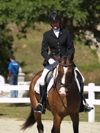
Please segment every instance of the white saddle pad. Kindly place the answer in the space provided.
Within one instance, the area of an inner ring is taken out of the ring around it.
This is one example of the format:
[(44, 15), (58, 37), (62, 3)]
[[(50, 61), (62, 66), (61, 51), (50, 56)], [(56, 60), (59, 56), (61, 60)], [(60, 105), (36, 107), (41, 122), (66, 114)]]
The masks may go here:
[(75, 70), (74, 69), (75, 79), (75, 80), (79, 90), (79, 92), (81, 92), (80, 83), (79, 85), (79, 80), (77, 78), (77, 74)]
[(36, 93), (40, 94), (39, 83), (39, 79), (41, 78), (39, 78), (36, 83), (34, 87), (34, 89), (36, 92)]
[[(40, 84), (39, 80), (40, 79), (38, 79), (35, 85), (34, 89), (36, 92), (36, 93), (40, 94), (40, 86), (39, 82)], [(52, 77), (47, 88), (47, 95), (52, 86), (54, 82), (54, 79)]]
[[(52, 86), (54, 82), (54, 80), (57, 76), (57, 72), (56, 74), (57, 70), (56, 68), (53, 73), (53, 76), (50, 81), (47, 88), (47, 95)], [(34, 87), (34, 89), (36, 92), (36, 93), (40, 94), (40, 78), (39, 78), (36, 83)], [(75, 74), (75, 80), (77, 84), (79, 91), (80, 93), (81, 90), (79, 82), (76, 75), (76, 71)]]

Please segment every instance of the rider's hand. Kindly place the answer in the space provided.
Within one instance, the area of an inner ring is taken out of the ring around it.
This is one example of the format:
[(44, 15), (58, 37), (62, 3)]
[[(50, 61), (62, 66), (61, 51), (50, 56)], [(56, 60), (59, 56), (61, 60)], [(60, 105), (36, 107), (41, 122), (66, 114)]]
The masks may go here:
[(48, 60), (48, 61), (50, 65), (51, 65), (55, 63), (55, 60), (51, 58)]

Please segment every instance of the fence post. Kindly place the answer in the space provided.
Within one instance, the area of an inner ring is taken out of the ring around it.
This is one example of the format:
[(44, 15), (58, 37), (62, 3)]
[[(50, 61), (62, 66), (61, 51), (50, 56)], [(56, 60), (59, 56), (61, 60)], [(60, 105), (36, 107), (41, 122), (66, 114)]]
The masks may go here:
[(93, 90), (95, 85), (94, 83), (90, 83), (88, 84), (89, 88), (88, 95), (89, 102), (89, 106), (94, 108), (93, 110), (91, 110), (88, 114), (88, 122), (94, 122), (95, 120), (95, 111), (95, 107), (94, 107), (93, 102), (95, 99), (95, 94)]

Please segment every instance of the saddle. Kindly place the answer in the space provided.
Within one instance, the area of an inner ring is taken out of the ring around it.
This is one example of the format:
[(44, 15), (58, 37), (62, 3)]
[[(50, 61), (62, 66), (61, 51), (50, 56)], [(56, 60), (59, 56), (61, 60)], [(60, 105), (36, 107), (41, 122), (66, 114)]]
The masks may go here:
[[(51, 84), (51, 86), (50, 83), (52, 79), (54, 79), (54, 77), (53, 76), (55, 72), (54, 71), (56, 70), (56, 68), (51, 71), (48, 72), (45, 78), (45, 88), (46, 88), (47, 92), (48, 93), (48, 91), (49, 91), (53, 84), (53, 80)], [(40, 94), (40, 90), (39, 87), (40, 87), (40, 84), (39, 84), (39, 79), (37, 81), (35, 85), (34, 89), (36, 91), (36, 93)], [(49, 85), (50, 85), (50, 86)]]
[[(57, 76), (57, 72), (56, 74), (57, 68), (53, 69), (53, 70), (48, 72), (45, 78), (45, 84), (46, 82), (45, 87), (49, 89), (47, 89), (47, 94), (48, 92), (51, 88), (53, 85), (53, 81), (50, 86), (49, 88), (49, 84), (51, 80), (51, 79), (55, 79)], [(75, 79), (77, 79), (76, 83), (77, 83), (79, 90), (80, 91), (81, 91), (80, 88), (81, 88), (81, 84), (82, 78), (78, 71), (76, 69), (75, 71)], [(39, 85), (39, 80), (38, 78), (36, 85), (35, 83), (35, 88), (33, 89), (37, 92), (36, 93), (40, 94)]]
[(80, 74), (77, 70), (74, 70), (76, 74), (75, 75), (79, 82), (80, 87), (81, 86), (82, 80), (82, 78)]
[(53, 76), (52, 73), (53, 75), (53, 71), (49, 71), (46, 76), (45, 79), (46, 86), (48, 86), (48, 85), (50, 81)]

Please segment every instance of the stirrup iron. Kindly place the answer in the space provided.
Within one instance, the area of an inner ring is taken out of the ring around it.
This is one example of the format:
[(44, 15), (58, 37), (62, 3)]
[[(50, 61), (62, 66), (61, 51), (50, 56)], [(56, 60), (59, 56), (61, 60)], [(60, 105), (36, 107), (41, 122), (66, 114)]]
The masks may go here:
[(38, 103), (35, 107), (34, 112), (40, 113), (44, 113), (43, 112), (44, 109), (42, 104), (40, 103)]

